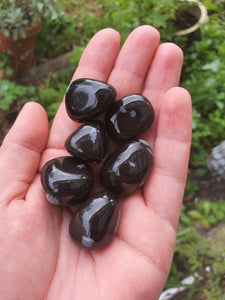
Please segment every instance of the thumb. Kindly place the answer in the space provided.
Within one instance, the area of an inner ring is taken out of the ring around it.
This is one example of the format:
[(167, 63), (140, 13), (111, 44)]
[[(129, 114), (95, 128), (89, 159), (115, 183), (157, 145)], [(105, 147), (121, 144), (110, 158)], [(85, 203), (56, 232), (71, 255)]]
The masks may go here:
[(48, 133), (48, 121), (47, 116), (43, 108), (37, 103), (32, 102), (25, 104), (18, 116), (14, 124), (6, 136), (0, 149), (0, 188), (1, 192), (0, 201), (8, 202), (23, 195), (27, 189), (28, 185), (32, 180), (38, 168), (41, 154), (46, 144)]

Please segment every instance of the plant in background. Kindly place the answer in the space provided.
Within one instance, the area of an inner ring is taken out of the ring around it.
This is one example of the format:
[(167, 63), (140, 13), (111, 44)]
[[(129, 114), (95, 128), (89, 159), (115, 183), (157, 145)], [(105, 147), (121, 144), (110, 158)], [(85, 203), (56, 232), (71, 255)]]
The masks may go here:
[(58, 73), (59, 72), (49, 74), (49, 77), (45, 80), (44, 84), (38, 87), (22, 86), (11, 81), (7, 80), (0, 80), (0, 110), (7, 111), (15, 107), (19, 110), (23, 104), (29, 101), (34, 101), (40, 103), (45, 109), (50, 121), (51, 122), (62, 100), (66, 90), (67, 84), (70, 80), (73, 73), (73, 68), (64, 70)]
[(211, 226), (216, 226), (224, 222), (225, 218), (225, 200), (223, 199), (218, 199), (217, 202), (213, 202), (202, 200), (199, 201), (194, 203), (194, 207), (186, 212), (192, 224), (201, 223), (204, 227), (208, 229)]
[[(141, 0), (122, 0), (116, 1), (105, 0), (101, 1), (99, 0), (91, 2), (84, 0), (74, 2), (65, 0), (60, 0), (59, 4), (66, 13), (60, 16), (52, 22), (47, 24), (44, 21), (42, 31), (39, 35), (36, 50), (36, 57), (50, 57), (55, 56), (60, 52), (62, 48), (66, 51), (71, 50), (71, 44), (83, 47), (96, 32), (106, 27), (111, 27), (120, 32), (122, 44), (131, 30), (140, 25), (149, 24), (159, 29), (162, 41), (172, 40), (176, 30), (174, 23), (176, 10), (180, 2), (179, 0)], [(182, 41), (187, 38), (179, 37)]]
[(51, 73), (42, 86), (38, 87), (38, 94), (39, 102), (45, 109), (49, 118), (50, 123), (54, 117), (59, 106), (62, 100), (66, 90), (67, 86), (66, 82), (67, 82), (65, 77), (64, 79), (65, 81), (62, 80), (61, 74), (56, 72), (57, 73)]
[[(193, 225), (196, 221), (196, 217), (200, 223), (207, 226), (217, 225), (223, 223), (225, 212), (224, 208), (225, 200), (221, 199), (216, 203), (211, 203), (203, 201), (194, 204), (194, 206), (190, 214), (187, 214), (187, 210), (185, 206), (182, 206), (179, 225), (177, 233), (176, 244), (174, 253), (174, 257), (170, 273), (165, 288), (177, 287), (180, 286), (181, 280), (188, 276), (192, 275), (195, 280), (193, 284), (189, 288), (185, 299), (191, 299), (194, 294), (198, 292), (199, 299), (213, 300), (219, 299), (224, 300), (225, 298), (223, 288), (221, 283), (224, 277), (225, 266), (224, 255), (224, 249), (218, 249), (214, 247), (214, 243), (209, 240), (196, 230), (196, 229)], [(217, 213), (222, 207), (223, 215), (218, 216)], [(202, 277), (205, 280), (201, 280)]]
[(224, 140), (225, 124), (224, 113), (225, 115), (225, 70), (224, 66), (225, 54), (225, 46), (224, 42), (225, 28), (224, 26), (225, 18), (224, 8), (222, 11), (220, 6), (225, 4), (225, 0), (221, 0), (212, 5), (210, 1), (204, 1), (211, 8), (209, 20), (201, 26), (201, 39), (193, 41), (190, 47), (184, 48), (184, 63), (182, 75), (181, 85), (190, 91), (192, 96), (193, 108), (193, 123), (192, 150), (190, 160), (191, 165), (200, 169), (206, 168), (206, 158), (214, 146)]
[(171, 40), (173, 37), (176, 29), (174, 25), (175, 15), (177, 7), (180, 2), (179, 0), (151, 0), (153, 1), (145, 0), (121, 0), (117, 1), (103, 0), (94, 2), (89, 11), (83, 4), (83, 9), (79, 7), (81, 13), (75, 17), (78, 23), (84, 36), (83, 40), (88, 37), (89, 38), (97, 31), (105, 27), (111, 27), (117, 30), (121, 33), (121, 40), (124, 41), (130, 31), (139, 26), (144, 24), (148, 24), (153, 26), (160, 30), (162, 40)]
[(41, 31), (37, 38), (37, 41), (35, 51), (35, 57), (39, 63), (42, 59), (51, 59), (72, 50), (74, 46), (79, 47), (83, 38), (81, 34), (80, 30), (77, 29), (77, 23), (75, 19), (71, 17), (66, 14), (60, 14), (57, 19), (55, 19), (50, 22), (43, 22)]
[(5, 111), (9, 110), (12, 106), (13, 105), (17, 105), (15, 106), (19, 107), (28, 101), (38, 101), (37, 93), (36, 92), (36, 88), (32, 87), (25, 87), (18, 85), (11, 81), (7, 80), (0, 80), (0, 110), (1, 108), (4, 112)]
[(5, 74), (5, 76), (11, 76), (13, 74), (13, 70), (11, 69), (9, 65), (10, 63), (10, 58), (9, 54), (5, 53), (1, 53), (0, 51), (0, 79), (2, 76), (2, 74)]
[[(47, 20), (49, 21), (57, 17), (61, 11), (56, 2), (56, 0), (50, 0), (46, 2), (43, 0), (2, 0), (0, 3), (0, 50), (2, 53), (6, 53), (10, 55), (10, 59), (9, 66), (12, 68), (14, 77), (30, 69), (34, 64), (34, 50), (37, 36), (41, 29), (42, 21)], [(1, 77), (7, 77), (4, 71)]]
[(188, 179), (187, 180), (185, 188), (185, 196), (193, 197), (194, 196), (197, 191), (198, 193), (199, 188), (198, 185), (197, 185), (193, 183)]
[(47, 1), (41, 0), (2, 0), (0, 3), (0, 29), (6, 37), (12, 35), (15, 41), (20, 36), (25, 37), (26, 33), (26, 27), (31, 26), (44, 20), (48, 20), (55, 19), (61, 12), (57, 4), (56, 0), (51, 0)]

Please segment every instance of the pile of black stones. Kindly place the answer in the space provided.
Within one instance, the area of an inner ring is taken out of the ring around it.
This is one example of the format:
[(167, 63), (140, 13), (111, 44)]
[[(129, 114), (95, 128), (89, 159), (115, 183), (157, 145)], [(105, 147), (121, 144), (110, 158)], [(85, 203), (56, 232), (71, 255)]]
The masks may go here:
[[(85, 78), (81, 78), (70, 83), (67, 89), (65, 99), (66, 110), (70, 118), (74, 121), (84, 123), (65, 140), (65, 147), (68, 152), (68, 156), (57, 157), (47, 162), (42, 169), (41, 179), (46, 195), (47, 200), (52, 204), (57, 205), (68, 206), (80, 204), (72, 217), (69, 227), (69, 233), (74, 242), (80, 246), (90, 250), (99, 249), (105, 246), (111, 241), (117, 230), (120, 217), (120, 212), (117, 195), (126, 195), (135, 191), (143, 185), (152, 167), (153, 155), (151, 148), (146, 141), (138, 139), (139, 135), (152, 125), (154, 118), (154, 110), (148, 99), (140, 94), (130, 94), (116, 101), (116, 91), (112, 86), (103, 82)], [(103, 189), (91, 194), (94, 178), (90, 164), (102, 163), (99, 176)], [(116, 150), (109, 154), (108, 147), (109, 138), (115, 141), (118, 146)], [(105, 122), (96, 119), (104, 114)]]

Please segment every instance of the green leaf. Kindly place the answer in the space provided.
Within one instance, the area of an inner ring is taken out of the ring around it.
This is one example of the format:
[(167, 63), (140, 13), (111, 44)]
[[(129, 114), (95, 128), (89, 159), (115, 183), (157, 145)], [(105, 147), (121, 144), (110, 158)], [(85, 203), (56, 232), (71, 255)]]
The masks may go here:
[(70, 56), (69, 57), (69, 62), (74, 64), (78, 64), (79, 61), (84, 50), (84, 48), (82, 47), (74, 46), (73, 50)]
[(213, 1), (209, 0), (203, 0), (203, 4), (208, 10), (212, 10), (216, 9), (216, 5), (211, 2)]
[(44, 3), (37, 3), (37, 7), (39, 12), (42, 12), (44, 7)]
[(1, 28), (2, 31), (5, 36), (8, 37), (10, 35), (10, 31), (6, 28), (5, 27)]
[(195, 210), (191, 210), (189, 211), (188, 212), (188, 216), (195, 221), (199, 221), (202, 220), (203, 217), (201, 213)]
[(212, 215), (210, 215), (208, 219), (208, 222), (213, 225), (216, 225), (217, 224), (217, 220), (216, 216)]
[(212, 264), (213, 268), (221, 269), (225, 270), (225, 261), (221, 262), (215, 262)]
[(205, 70), (209, 70), (213, 72), (217, 72), (219, 70), (221, 63), (221, 61), (220, 60), (216, 60), (210, 63), (208, 63), (202, 66), (202, 69)]
[(210, 210), (211, 204), (210, 206), (211, 203), (207, 201), (203, 201), (202, 204), (202, 210), (205, 216), (208, 216), (210, 212)]
[(19, 31), (20, 36), (24, 38), (26, 37), (26, 28), (24, 27), (25, 28), (20, 28)]

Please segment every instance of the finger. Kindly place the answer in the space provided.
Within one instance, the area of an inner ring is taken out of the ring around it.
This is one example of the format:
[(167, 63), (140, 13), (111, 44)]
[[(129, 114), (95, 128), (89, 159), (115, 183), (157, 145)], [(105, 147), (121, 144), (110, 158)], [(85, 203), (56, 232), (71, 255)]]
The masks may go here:
[(38, 167), (40, 159), (40, 155), (45, 147), (48, 134), (48, 122), (46, 114), (43, 108), (38, 104), (33, 102), (25, 104), (14, 124), (5, 138), (0, 149), (0, 180), (1, 200), (7, 202), (18, 197), (22, 199), (27, 189), (28, 185), (33, 179)]
[[(74, 74), (72, 80), (79, 78), (90, 78), (99, 80), (103, 81), (107, 81), (109, 75), (114, 64), (114, 62), (118, 52), (120, 43), (120, 38), (118, 33), (112, 29), (107, 28), (98, 32), (91, 40), (87, 46), (82, 56), (78, 67)], [(52, 126), (47, 148), (63, 148), (65, 140), (69, 135), (74, 130), (78, 127), (78, 124), (70, 119), (67, 114), (65, 109), (65, 105), (64, 101), (63, 101), (57, 113)]]
[(172, 43), (164, 43), (159, 46), (157, 50), (153, 61), (150, 69), (146, 78), (145, 85), (144, 89), (153, 90), (166, 91), (173, 87), (178, 85), (180, 79), (181, 69), (183, 61), (183, 54), (181, 49), (176, 45)]
[(171, 88), (165, 95), (159, 118), (156, 141), (155, 142), (153, 168), (149, 177), (144, 186), (144, 194), (145, 200), (150, 209), (164, 220), (176, 228), (179, 216), (180, 206), (182, 202), (188, 167), (189, 156), (191, 140), (192, 125), (191, 110), (191, 99), (189, 93), (185, 90), (181, 88)]
[(158, 31), (154, 28), (150, 26), (145, 25), (137, 28), (130, 34), (123, 46), (119, 54), (114, 67), (110, 75), (108, 82), (116, 88), (117, 92), (117, 97), (120, 98), (124, 96), (129, 93), (136, 93), (141, 91), (146, 74), (155, 52), (158, 46), (159, 41), (160, 37)]
[(172, 43), (164, 43), (159, 46), (156, 52), (150, 68), (148, 73), (146, 79), (143, 91), (143, 95), (145, 95), (150, 101), (154, 108), (155, 114), (155, 119), (153, 124), (150, 129), (143, 134), (142, 138), (147, 139), (153, 149), (154, 147), (154, 142), (157, 130), (158, 118), (163, 101), (165, 92), (169, 90), (170, 88), (178, 86), (179, 84), (183, 61), (183, 54), (181, 49), (176, 45)]

